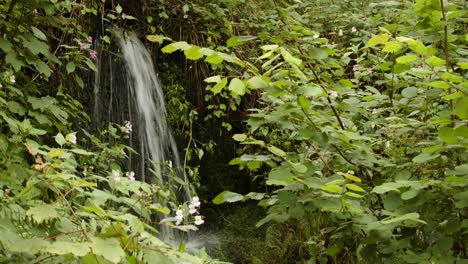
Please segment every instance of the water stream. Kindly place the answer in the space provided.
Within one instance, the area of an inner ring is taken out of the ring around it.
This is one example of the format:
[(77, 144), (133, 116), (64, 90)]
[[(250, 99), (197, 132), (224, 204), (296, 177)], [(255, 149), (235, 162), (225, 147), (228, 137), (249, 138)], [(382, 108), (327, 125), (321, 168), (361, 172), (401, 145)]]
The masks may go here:
[[(108, 122), (114, 122), (122, 124), (124, 120), (129, 121), (133, 127), (130, 140), (130, 146), (139, 152), (139, 155), (133, 155), (129, 153), (128, 170), (136, 173), (137, 179), (147, 182), (160, 184), (164, 186), (178, 186), (170, 190), (171, 194), (175, 192), (180, 203), (191, 200), (191, 195), (189, 183), (181, 164), (177, 146), (172, 133), (166, 121), (167, 114), (163, 92), (160, 82), (157, 77), (151, 56), (143, 44), (134, 33), (127, 37), (118, 37), (118, 42), (122, 56), (121, 60), (110, 57), (108, 68), (101, 67), (101, 70), (108, 70), (105, 93), (102, 87), (98, 88), (100, 82), (96, 81), (94, 89), (95, 103), (95, 119), (101, 123)], [(174, 233), (172, 228), (166, 228), (163, 224), (160, 238), (169, 243), (177, 242), (180, 238)], [(169, 176), (171, 166), (178, 180), (171, 182), (175, 176)], [(97, 73), (98, 78), (104, 74)], [(105, 83), (102, 79), (100, 83)]]

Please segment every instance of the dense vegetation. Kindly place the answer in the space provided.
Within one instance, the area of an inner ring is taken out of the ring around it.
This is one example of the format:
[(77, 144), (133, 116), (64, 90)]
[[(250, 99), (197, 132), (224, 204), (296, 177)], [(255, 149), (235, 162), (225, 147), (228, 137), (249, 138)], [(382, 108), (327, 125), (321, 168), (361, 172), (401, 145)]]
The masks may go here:
[[(468, 258), (468, 80), (468, 53), (467, 2), (462, 0), (352, 0), (346, 1), (142, 0), (138, 1), (3, 0), (0, 4), (0, 263), (221, 263), (213, 258), (236, 263), (465, 263)], [(127, 160), (130, 154), (138, 155), (128, 145), (132, 131), (130, 123), (97, 124), (93, 117), (93, 75), (104, 67), (97, 59), (120, 54), (114, 39), (122, 32), (138, 32), (153, 55), (165, 89), (168, 106), (168, 119), (176, 133), (184, 161), (184, 169), (202, 201), (200, 209), (206, 223), (188, 213), (198, 201), (179, 201), (173, 187), (161, 184), (156, 178), (143, 183), (129, 168)], [(177, 247), (163, 241), (159, 234), (163, 227), (190, 233)], [(187, 247), (192, 243), (206, 246), (206, 250)]]

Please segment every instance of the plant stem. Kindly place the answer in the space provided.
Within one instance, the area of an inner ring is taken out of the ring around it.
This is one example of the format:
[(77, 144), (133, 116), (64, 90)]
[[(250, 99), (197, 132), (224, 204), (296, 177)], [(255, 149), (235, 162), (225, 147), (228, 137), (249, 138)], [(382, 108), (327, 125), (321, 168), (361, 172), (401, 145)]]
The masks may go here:
[[(445, 11), (444, 0), (440, 0), (440, 4), (441, 8), (442, 18), (444, 25), (444, 49), (445, 59), (446, 71), (449, 72), (450, 63), (449, 60), (448, 41), (448, 28), (446, 16)], [(452, 127), (456, 126), (455, 125), (455, 118), (453, 114), (454, 107), (452, 98), (449, 103), (450, 103), (450, 107), (452, 114), (451, 113)], [(452, 88), (450, 87), (448, 91), (450, 95), (451, 93), (452, 95)]]

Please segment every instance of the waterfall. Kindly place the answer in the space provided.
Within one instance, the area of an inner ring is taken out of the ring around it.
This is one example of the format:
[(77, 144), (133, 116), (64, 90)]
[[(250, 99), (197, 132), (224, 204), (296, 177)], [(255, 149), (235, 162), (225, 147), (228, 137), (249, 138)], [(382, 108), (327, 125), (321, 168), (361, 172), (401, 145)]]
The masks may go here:
[[(109, 65), (101, 65), (100, 70), (108, 70), (108, 74), (97, 74), (96, 79), (102, 78), (106, 80), (96, 81), (94, 89), (95, 105), (95, 120), (101, 123), (112, 122), (123, 124), (124, 120), (130, 121), (133, 127), (133, 131), (130, 135), (130, 146), (139, 152), (139, 156), (129, 153), (128, 170), (134, 171), (138, 180), (165, 186), (174, 186), (169, 191), (177, 196), (180, 203), (191, 200), (191, 195), (189, 183), (181, 164), (175, 139), (166, 121), (167, 114), (164, 97), (160, 82), (157, 77), (151, 56), (143, 44), (134, 33), (127, 37), (117, 36), (118, 44), (123, 57), (119, 60), (115, 57), (109, 57)], [(160, 235), (163, 240), (173, 244), (177, 243), (180, 239), (173, 229), (162, 225), (160, 229)], [(99, 88), (99, 84), (107, 86)], [(107, 116), (99, 115), (106, 112)]]

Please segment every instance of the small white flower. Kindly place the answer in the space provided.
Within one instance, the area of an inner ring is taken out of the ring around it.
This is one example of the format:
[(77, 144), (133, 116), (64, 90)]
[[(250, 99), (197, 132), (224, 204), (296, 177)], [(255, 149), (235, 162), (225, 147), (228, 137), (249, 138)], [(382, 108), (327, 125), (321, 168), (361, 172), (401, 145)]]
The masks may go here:
[(197, 211), (196, 207), (192, 204), (190, 204), (189, 207), (189, 213), (192, 215), (196, 213)]
[(135, 176), (134, 178), (135, 174), (133, 171), (129, 171), (131, 172), (127, 172), (127, 177), (130, 179), (128, 180), (135, 181)]
[(11, 78), (10, 79), (11, 83), (16, 83), (16, 80), (14, 75), (13, 75), (9, 77)]
[(196, 217), (195, 215), (195, 225), (200, 225), (204, 223), (204, 221), (201, 216), (197, 215)]
[(340, 29), (338, 33), (339, 36), (343, 36), (343, 31)]
[(86, 167), (83, 171), (83, 174), (86, 178), (87, 174), (87, 169)]
[(200, 207), (201, 203), (199, 199), (199, 197), (193, 197), (192, 200), (192, 205), (196, 208)]
[(124, 125), (125, 132), (126, 134), (130, 134), (132, 131), (132, 125), (130, 121), (125, 121), (125, 127)]
[(168, 165), (171, 169), (173, 166), (172, 162), (170, 159), (168, 162)]
[(375, 126), (375, 124), (371, 124), (371, 128), (374, 129), (375, 129), (376, 124)]
[(319, 38), (320, 35), (317, 33), (313, 35), (314, 40), (315, 39)]
[(181, 221), (182, 223), (183, 218), (183, 214), (182, 210), (178, 210), (177, 209), (175, 218), (176, 220), (176, 225), (180, 225)]
[(116, 170), (112, 170), (112, 175), (115, 182), (120, 182), (121, 178), (120, 177), (120, 171)]
[(336, 91), (331, 91), (330, 93), (330, 97), (334, 99), (335, 98), (339, 95), (338, 94)]
[(77, 140), (76, 133), (71, 133), (67, 135), (66, 136), (66, 140), (73, 144), (77, 144)]
[(3, 86), (0, 82), (0, 88), (3, 88)]
[(351, 30), (352, 33), (358, 32), (357, 31), (356, 27), (353, 26)]
[(375, 107), (372, 111), (372, 114), (377, 114), (378, 113), (378, 109), (376, 108)]

